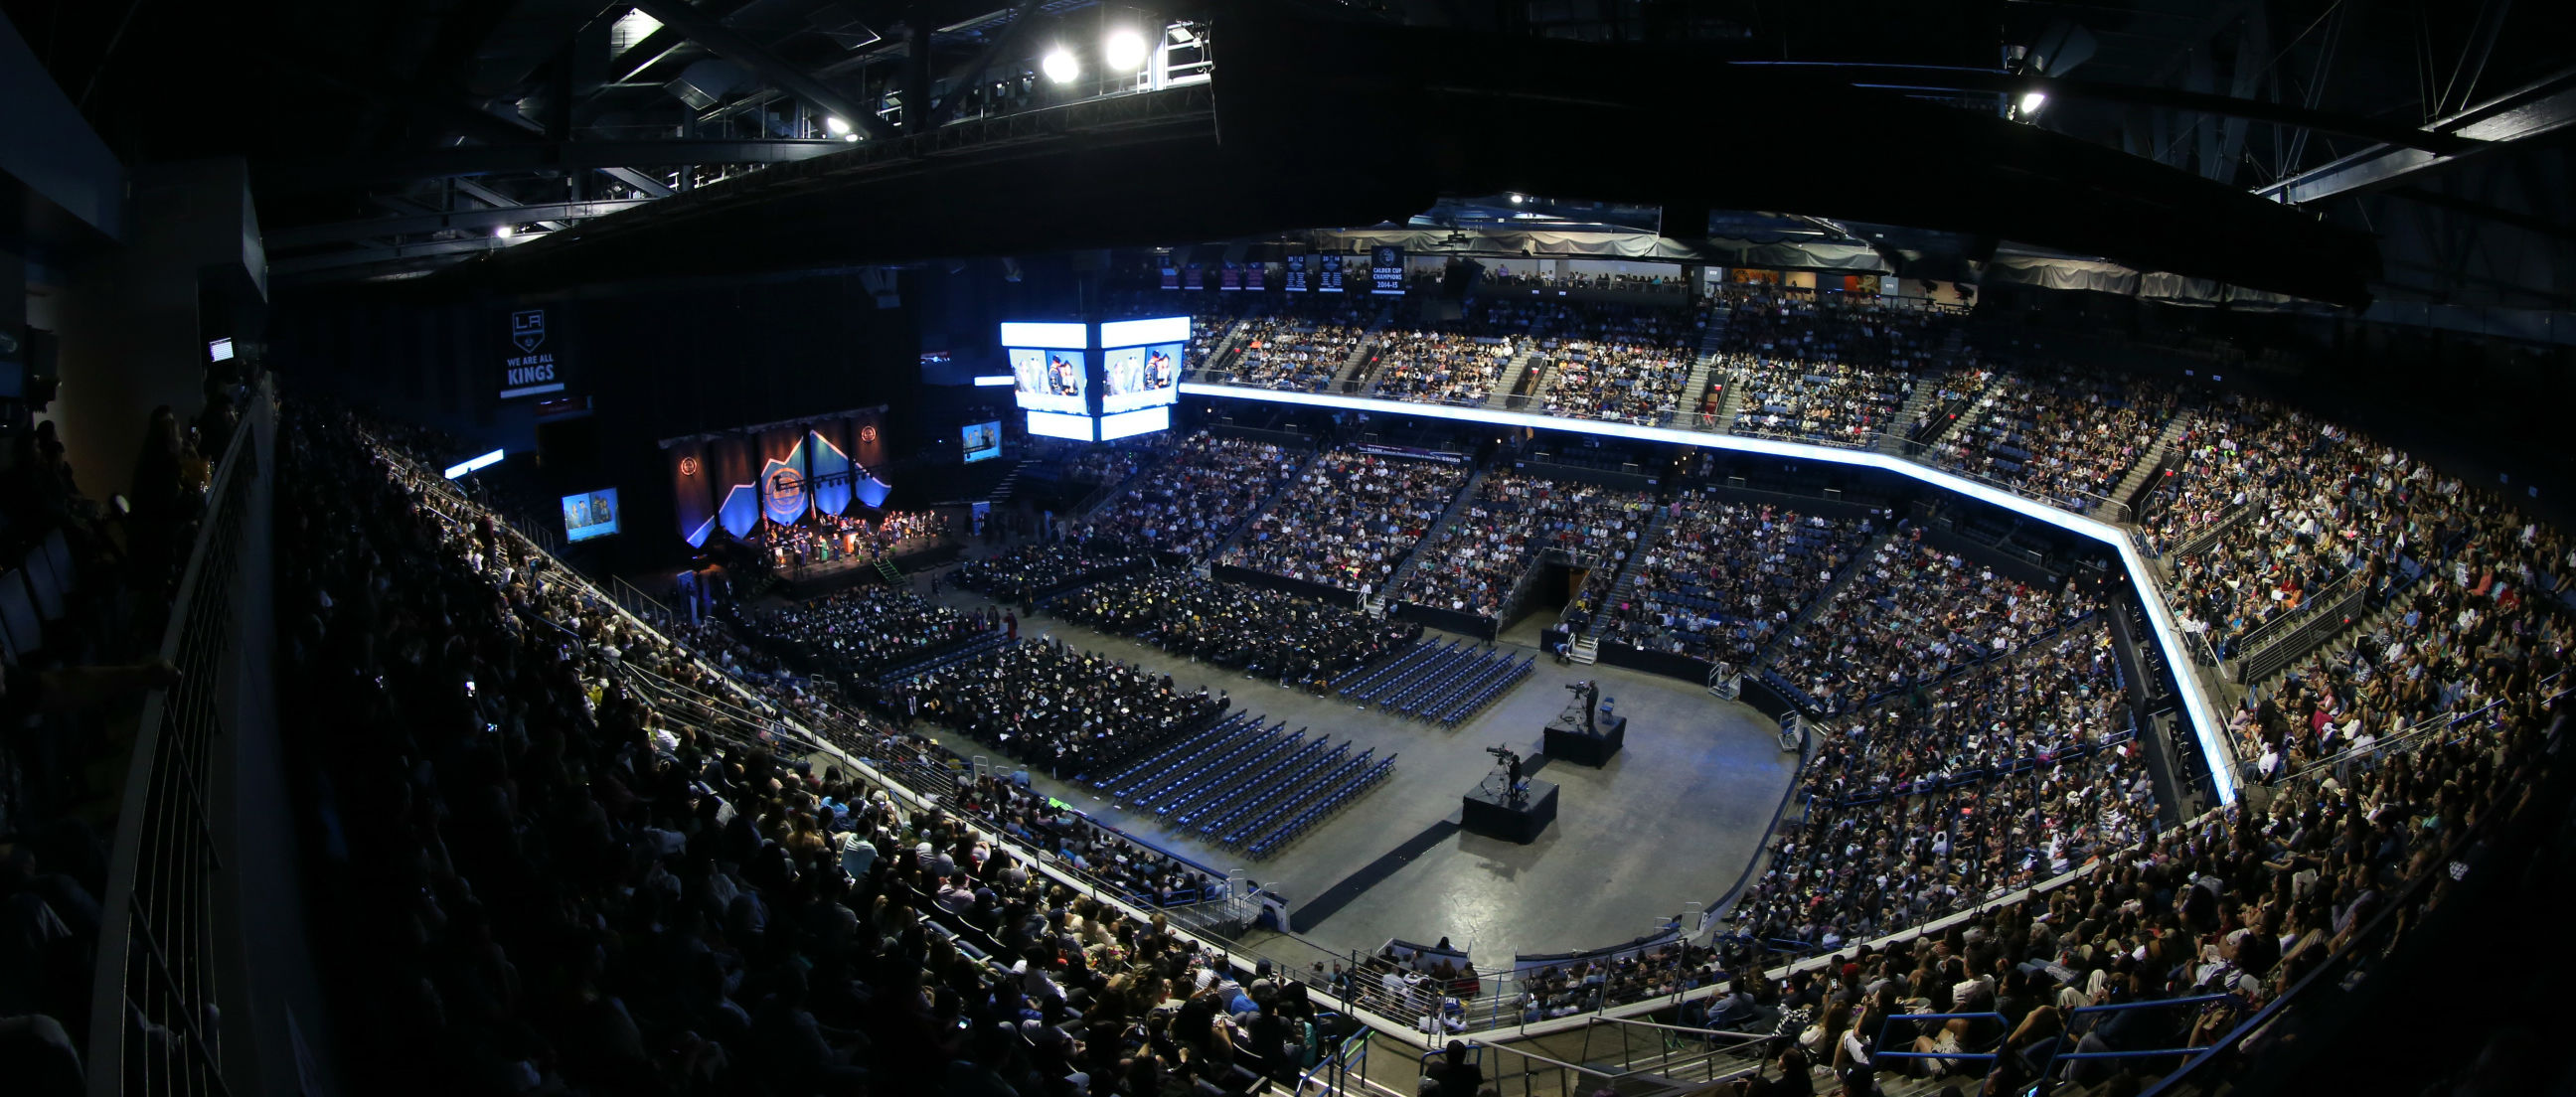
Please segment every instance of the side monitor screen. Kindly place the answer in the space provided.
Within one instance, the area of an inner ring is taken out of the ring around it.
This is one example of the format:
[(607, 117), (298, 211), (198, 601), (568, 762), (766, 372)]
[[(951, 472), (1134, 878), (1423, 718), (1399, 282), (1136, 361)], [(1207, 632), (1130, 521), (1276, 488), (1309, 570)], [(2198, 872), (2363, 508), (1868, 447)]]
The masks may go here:
[(999, 420), (966, 425), (961, 428), (963, 459), (966, 464), (999, 457), (1002, 451), (1001, 430)]
[(577, 542), (620, 532), (616, 489), (611, 488), (561, 497), (568, 540)]

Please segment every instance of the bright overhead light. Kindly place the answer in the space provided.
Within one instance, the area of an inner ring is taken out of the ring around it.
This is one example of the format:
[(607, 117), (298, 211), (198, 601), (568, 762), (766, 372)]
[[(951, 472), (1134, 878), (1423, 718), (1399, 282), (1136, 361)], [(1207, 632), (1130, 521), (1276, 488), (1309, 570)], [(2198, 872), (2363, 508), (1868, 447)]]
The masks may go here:
[(2036, 114), (2044, 104), (2046, 100), (2045, 94), (2037, 91), (2025, 92), (2019, 102), (2019, 113), (2026, 117)]
[(1041, 62), (1041, 70), (1048, 79), (1058, 84), (1070, 82), (1079, 75), (1079, 65), (1074, 56), (1060, 45), (1044, 56)]
[(1524, 196), (1518, 193), (1510, 193), (1508, 197), (1511, 204), (1521, 204), (1524, 200)]
[(1108, 68), (1117, 72), (1133, 72), (1142, 65), (1146, 56), (1146, 44), (1139, 34), (1131, 30), (1118, 30), (1109, 35), (1104, 44), (1104, 60)]
[(852, 130), (850, 123), (836, 116), (828, 116), (824, 119), (826, 130), (835, 135), (849, 135)]
[(496, 227), (493, 231), (494, 238), (506, 239), (512, 236), (515, 230), (513, 225), (504, 224)]
[(856, 132), (844, 134), (843, 141), (854, 143), (860, 140), (860, 137)]

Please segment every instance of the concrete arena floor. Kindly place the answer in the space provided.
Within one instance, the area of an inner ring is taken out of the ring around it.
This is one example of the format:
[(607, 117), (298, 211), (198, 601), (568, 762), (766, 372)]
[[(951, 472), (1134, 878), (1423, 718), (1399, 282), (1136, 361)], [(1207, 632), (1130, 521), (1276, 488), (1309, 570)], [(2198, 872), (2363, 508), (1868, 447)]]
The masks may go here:
[[(1388, 780), (1266, 862), (1252, 862), (1069, 784), (1033, 775), (1035, 786), (1107, 822), (1218, 869), (1236, 867), (1289, 900), (1291, 918), (1304, 938), (1334, 951), (1373, 950), (1391, 937), (1428, 942), (1445, 936), (1490, 963), (1516, 952), (1569, 951), (1625, 941), (1684, 911), (1686, 904), (1714, 902), (1736, 881), (1757, 851), (1795, 772), (1796, 758), (1778, 751), (1773, 725), (1749, 706), (1717, 700), (1696, 684), (1607, 666), (1559, 666), (1541, 652), (1533, 675), (1482, 714), (1453, 730), (1407, 721), (1332, 699), (1312, 697), (1043, 614), (1020, 625), (1022, 636), (1052, 636), (1172, 675), (1177, 687), (1230, 690), (1236, 706), (1387, 752), (1401, 755)], [(1536, 774), (1561, 786), (1559, 820), (1536, 843), (1526, 846), (1459, 832), (1460, 796), (1492, 770), (1485, 746), (1508, 744), (1526, 756), (1538, 752), (1541, 729), (1571, 698), (1564, 684), (1593, 677), (1630, 722), (1624, 750), (1603, 769), (1551, 762)], [(994, 753), (969, 738), (925, 725), (924, 730), (965, 756)], [(1501, 647), (1534, 654), (1535, 624), (1508, 630)], [(964, 609), (987, 604), (978, 596), (944, 587), (938, 600)]]

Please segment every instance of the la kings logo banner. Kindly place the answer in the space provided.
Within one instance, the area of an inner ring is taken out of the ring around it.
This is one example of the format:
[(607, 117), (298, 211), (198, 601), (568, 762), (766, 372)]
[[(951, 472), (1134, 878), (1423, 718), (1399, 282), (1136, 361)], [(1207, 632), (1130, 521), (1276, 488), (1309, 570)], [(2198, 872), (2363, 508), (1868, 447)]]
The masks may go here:
[(548, 337), (546, 309), (517, 310), (510, 314), (510, 332), (512, 345), (520, 352), (504, 359), (505, 381), (499, 396), (503, 399), (557, 392), (565, 388), (553, 352), (544, 349)]

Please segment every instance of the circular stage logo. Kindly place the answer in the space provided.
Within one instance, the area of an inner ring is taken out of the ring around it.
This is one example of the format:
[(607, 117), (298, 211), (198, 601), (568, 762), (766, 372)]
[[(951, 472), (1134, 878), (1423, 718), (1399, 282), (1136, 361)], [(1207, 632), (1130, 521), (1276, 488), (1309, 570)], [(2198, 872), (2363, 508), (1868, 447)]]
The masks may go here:
[(678, 466), (680, 475), (684, 477), (694, 477), (698, 475), (701, 468), (699, 460), (696, 456), (684, 456)]
[(878, 430), (874, 424), (862, 425), (859, 435), (859, 440), (864, 444), (875, 444), (878, 439)]

